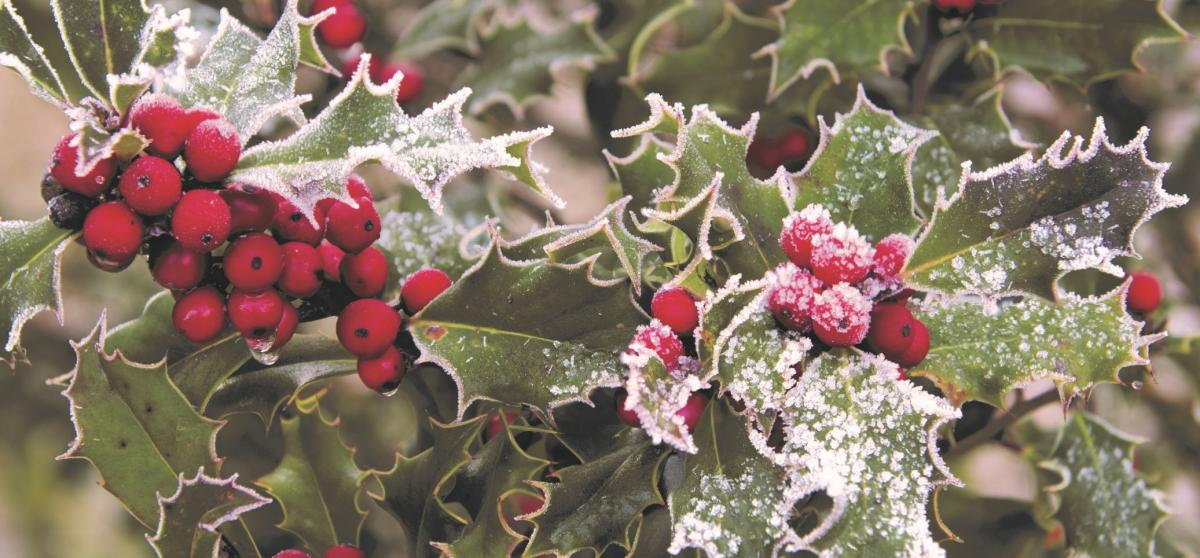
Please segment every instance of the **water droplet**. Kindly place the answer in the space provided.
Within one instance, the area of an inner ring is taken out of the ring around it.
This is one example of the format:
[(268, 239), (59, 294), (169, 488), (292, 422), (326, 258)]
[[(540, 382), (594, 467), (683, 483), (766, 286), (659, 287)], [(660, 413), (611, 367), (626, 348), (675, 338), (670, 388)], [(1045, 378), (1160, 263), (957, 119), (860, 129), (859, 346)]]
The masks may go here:
[(1135, 390), (1140, 390), (1144, 387), (1142, 386), (1144, 385), (1142, 381), (1135, 381), (1131, 382), (1130, 387)]
[(273, 333), (271, 336), (260, 338), (246, 338), (245, 340), (251, 352), (252, 357), (258, 362), (266, 366), (273, 365), (279, 358), (279, 351), (273, 349), (275, 338)]

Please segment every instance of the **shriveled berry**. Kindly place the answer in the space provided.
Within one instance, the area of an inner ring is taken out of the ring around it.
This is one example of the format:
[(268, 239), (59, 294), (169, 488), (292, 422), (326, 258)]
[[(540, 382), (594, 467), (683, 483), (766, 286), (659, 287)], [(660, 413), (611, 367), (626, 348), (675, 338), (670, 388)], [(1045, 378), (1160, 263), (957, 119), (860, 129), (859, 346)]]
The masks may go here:
[(813, 236), (830, 233), (834, 227), (829, 212), (823, 206), (816, 204), (811, 204), (801, 211), (790, 215), (784, 220), (780, 238), (780, 245), (789, 259), (800, 268), (808, 268), (810, 264)]
[(328, 240), (348, 253), (356, 253), (373, 244), (380, 236), (381, 228), (380, 217), (373, 204), (368, 200), (358, 200), (358, 207), (353, 207), (343, 201), (338, 201), (332, 204), (327, 216), (326, 235)]
[(370, 247), (355, 254), (345, 254), (340, 272), (342, 281), (355, 295), (362, 297), (372, 297), (378, 295), (386, 284), (388, 268), (386, 258), (380, 250), (374, 247)]
[(207, 254), (194, 252), (185, 248), (177, 243), (173, 244), (152, 260), (152, 275), (155, 282), (165, 288), (175, 291), (184, 291), (194, 288), (201, 282), (208, 267), (208, 259)]
[(267, 230), (271, 226), (277, 207), (276, 199), (268, 192), (260, 189), (231, 186), (220, 191), (221, 196), (229, 206), (231, 215), (231, 232), (235, 233)]
[(503, 428), (501, 421), (511, 425), (519, 416), (516, 412), (508, 411), (501, 411), (490, 416), (485, 431), (486, 435), (486, 439), (491, 439), (498, 435), (502, 432)]
[(366, 28), (366, 21), (364, 17), (352, 3), (349, 2), (335, 6), (336, 11), (317, 25), (317, 31), (321, 39), (329, 46), (335, 48), (346, 48), (359, 41), (362, 37)]
[(914, 320), (913, 325), (912, 344), (903, 352), (897, 355), (893, 360), (899, 365), (904, 368), (911, 368), (917, 366), (924, 360), (928, 353), (930, 346), (930, 333), (926, 326), (918, 320)]
[(630, 354), (638, 354), (648, 350), (655, 354), (663, 362), (667, 369), (672, 370), (678, 369), (681, 365), (680, 360), (683, 355), (683, 344), (670, 328), (655, 318), (649, 324), (638, 326), (626, 352)]
[(143, 215), (156, 216), (165, 214), (179, 201), (182, 191), (182, 183), (180, 174), (174, 165), (165, 159), (145, 154), (128, 166), (122, 174), (118, 186), (121, 194), (132, 209)]
[(291, 296), (302, 298), (306, 298), (316, 293), (321, 286), (323, 275), (323, 264), (322, 259), (316, 248), (302, 242), (289, 242), (282, 245), (283, 257), (283, 269), (277, 285), (282, 292)]
[(283, 239), (304, 242), (314, 246), (318, 245), (324, 237), (327, 214), (325, 207), (319, 204), (314, 207), (313, 217), (311, 221), (293, 202), (278, 197), (276, 212), (271, 226)]
[(870, 324), (870, 312), (873, 304), (855, 288), (845, 283), (839, 283), (816, 296), (813, 306), (813, 329), (818, 338), (830, 346), (849, 346), (858, 344), (866, 337)]
[(179, 154), (182, 149), (186, 138), (193, 126), (187, 117), (185, 110), (177, 99), (168, 95), (156, 93), (147, 93), (134, 102), (130, 109), (129, 115), (130, 125), (149, 141), (148, 151), (165, 158), (173, 158)]
[(144, 229), (141, 219), (122, 201), (110, 201), (98, 205), (88, 213), (83, 223), (82, 236), (84, 244), (97, 259), (109, 262), (119, 267), (124, 267), (135, 258), (142, 244)]
[(403, 78), (397, 90), (396, 98), (398, 103), (406, 103), (414, 100), (419, 97), (423, 89), (423, 76), (420, 68), (410, 63), (404, 62), (386, 63), (380, 70), (379, 81), (386, 82), (398, 73), (403, 73)]
[(321, 258), (323, 274), (325, 279), (334, 282), (341, 282), (341, 266), (345, 256), (344, 251), (328, 242), (324, 241), (316, 248)]
[(698, 424), (702, 414), (705, 408), (708, 403), (708, 399), (703, 395), (699, 393), (692, 393), (683, 407), (676, 412), (676, 415), (682, 417), (689, 432), (694, 432), (695, 428)]
[(278, 243), (271, 237), (263, 233), (247, 233), (234, 240), (224, 254), (224, 272), (226, 277), (235, 288), (249, 293), (260, 292), (269, 288), (282, 276), (284, 265), (284, 252)]
[(230, 294), (227, 301), (229, 318), (234, 327), (246, 337), (262, 338), (271, 334), (279, 323), (283, 315), (283, 306), (288, 304), (275, 289), (268, 289), (262, 292), (250, 293), (235, 289)]
[(99, 204), (98, 199), (71, 192), (64, 192), (49, 200), (48, 207), (49, 217), (56, 227), (67, 230), (77, 230), (81, 229), (89, 212)]
[(55, 197), (67, 192), (51, 173), (47, 172), (43, 176), (40, 189), (43, 201), (48, 202)]
[(1154, 275), (1144, 272), (1129, 273), (1130, 283), (1127, 295), (1126, 303), (1129, 310), (1140, 313), (1150, 313), (1157, 309), (1162, 299), (1161, 285)]
[(357, 365), (357, 373), (363, 384), (370, 389), (378, 391), (390, 391), (398, 385), (405, 371), (405, 366), (402, 354), (395, 346), (389, 346), (378, 356), (366, 358), (359, 358)]
[(828, 233), (818, 235), (812, 238), (811, 266), (813, 274), (819, 279), (827, 284), (833, 284), (841, 282), (857, 283), (866, 278), (872, 268), (873, 248), (853, 227), (839, 223)]
[(310, 554), (302, 550), (294, 549), (287, 549), (277, 553), (271, 558), (312, 558)]
[(184, 149), (184, 156), (189, 172), (202, 182), (216, 182), (225, 178), (235, 167), (241, 154), (241, 144), (237, 130), (231, 123), (221, 119), (204, 120), (188, 134)]
[(347, 544), (342, 544), (327, 549), (322, 558), (365, 558), (365, 554), (355, 546)]
[(406, 279), (401, 290), (401, 297), (405, 308), (411, 315), (419, 312), (451, 286), (452, 282), (449, 276), (440, 269), (432, 268), (424, 268), (413, 273)]
[(640, 419), (635, 410), (626, 408), (627, 394), (623, 391), (616, 397), (616, 411), (619, 419), (626, 425), (637, 428), (641, 427)]
[(881, 277), (889, 278), (898, 276), (911, 253), (915, 247), (915, 243), (912, 238), (903, 234), (897, 233), (885, 237), (876, 244), (873, 260), (872, 272)]
[(915, 319), (910, 311), (903, 304), (889, 303), (877, 304), (871, 312), (871, 321), (868, 337), (871, 347), (881, 354), (891, 357), (901, 354), (909, 348), (913, 342), (914, 326)]
[(776, 282), (770, 289), (767, 300), (768, 309), (778, 321), (786, 328), (801, 332), (806, 332), (811, 329), (813, 305), (816, 296), (822, 289), (820, 282), (807, 271), (788, 262), (777, 267), (775, 274)]
[(225, 327), (225, 297), (214, 287), (201, 287), (184, 294), (176, 300), (172, 313), (172, 318), (175, 329), (192, 343), (203, 344), (215, 339)]
[(89, 197), (95, 197), (104, 192), (116, 172), (116, 164), (114, 158), (110, 157), (97, 161), (91, 170), (82, 175), (76, 174), (79, 154), (78, 147), (70, 144), (75, 140), (76, 135), (68, 135), (60, 140), (53, 153), (50, 164), (50, 174), (64, 189)]
[(343, 309), (338, 318), (336, 328), (338, 339), (347, 350), (358, 357), (373, 357), (382, 354), (396, 339), (401, 323), (401, 319), (398, 313), (388, 305), (380, 300), (363, 298), (350, 303)]
[(678, 334), (683, 335), (690, 335), (697, 326), (699, 321), (699, 316), (694, 297), (684, 288), (672, 288), (658, 291), (654, 296), (651, 303), (651, 312), (652, 316), (665, 324)]
[(211, 190), (198, 189), (185, 192), (173, 211), (171, 222), (172, 233), (180, 244), (189, 249), (199, 252), (210, 252), (224, 243), (228, 239), (231, 228), (231, 215), (229, 207), (217, 193)]

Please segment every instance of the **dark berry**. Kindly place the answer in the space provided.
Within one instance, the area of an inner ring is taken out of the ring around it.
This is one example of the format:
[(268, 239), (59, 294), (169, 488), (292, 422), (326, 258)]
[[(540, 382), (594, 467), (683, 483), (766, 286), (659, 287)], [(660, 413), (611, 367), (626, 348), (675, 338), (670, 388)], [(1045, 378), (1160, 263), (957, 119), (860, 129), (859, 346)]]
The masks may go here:
[(277, 207), (276, 198), (265, 190), (235, 186), (230, 186), (220, 191), (221, 196), (230, 208), (231, 218), (231, 233), (258, 231), (265, 231), (271, 226)]
[(178, 298), (172, 312), (172, 318), (175, 329), (192, 343), (203, 344), (215, 339), (225, 327), (225, 297), (214, 287), (203, 287), (191, 291)]
[(913, 239), (906, 235), (897, 233), (887, 236), (876, 244), (873, 260), (872, 271), (878, 276), (888, 278), (895, 277), (899, 275), (915, 246)]
[(173, 158), (179, 154), (183, 147), (186, 138), (191, 128), (185, 110), (176, 98), (163, 94), (151, 93), (141, 96), (130, 108), (129, 116), (130, 124), (149, 141), (148, 151), (165, 158)]
[(149, 155), (144, 155), (136, 160), (125, 169), (119, 181), (119, 189), (121, 194), (132, 209), (141, 214), (149, 216), (157, 216), (165, 214), (179, 201), (182, 191), (182, 182), (179, 172), (173, 164), (161, 158)]
[(825, 283), (830, 285), (842, 282), (854, 284), (866, 278), (871, 269), (874, 253), (873, 248), (857, 231), (854, 227), (839, 223), (828, 233), (818, 235), (812, 238), (812, 247), (810, 263), (813, 275)]
[(380, 236), (381, 228), (380, 217), (373, 204), (366, 200), (358, 200), (359, 206), (355, 208), (344, 202), (340, 201), (333, 203), (328, 213), (326, 229), (326, 236), (329, 241), (349, 253), (356, 253), (373, 244)]
[(378, 295), (383, 289), (386, 283), (388, 270), (386, 258), (380, 250), (374, 247), (370, 247), (356, 254), (347, 254), (342, 262), (341, 275), (342, 282), (356, 295), (360, 297), (372, 297)]
[(637, 428), (641, 427), (640, 419), (635, 410), (626, 408), (627, 393), (621, 392), (616, 399), (616, 411), (619, 419), (624, 423), (629, 426)]
[(903, 368), (911, 368), (917, 366), (924, 360), (928, 353), (930, 346), (930, 333), (926, 326), (918, 320), (914, 320), (913, 325), (912, 344), (903, 352), (899, 354), (893, 359), (897, 364)]
[(41, 193), (43, 201), (48, 202), (52, 199), (68, 191), (48, 172), (43, 175), (43, 179), (41, 183)]
[(638, 326), (626, 352), (630, 354), (637, 354), (647, 350), (655, 354), (670, 371), (680, 368), (680, 360), (683, 355), (683, 345), (681, 341), (668, 326), (657, 320), (652, 320), (650, 324)]
[(278, 288), (284, 293), (291, 296), (302, 298), (310, 297), (318, 291), (322, 283), (323, 274), (323, 264), (321, 256), (316, 248), (301, 242), (288, 242), (282, 245), (283, 257), (283, 265), (282, 274), (278, 280)]
[(204, 120), (190, 132), (185, 143), (184, 156), (189, 172), (199, 180), (205, 182), (216, 182), (225, 178), (235, 167), (241, 154), (241, 145), (236, 128), (229, 122), (219, 119)]
[(513, 424), (515, 420), (519, 417), (518, 413), (510, 411), (501, 411), (490, 416), (485, 431), (486, 439), (491, 439), (500, 434), (503, 429), (502, 421), (507, 424)]
[(324, 277), (327, 280), (335, 282), (341, 282), (341, 266), (345, 256), (345, 252), (327, 241), (322, 241), (317, 250), (321, 258)]
[(208, 268), (208, 256), (204, 253), (198, 253), (187, 249), (177, 243), (173, 242), (170, 247), (153, 259), (152, 266), (152, 275), (155, 282), (164, 287), (173, 291), (185, 291), (196, 287), (202, 280)]
[(359, 299), (347, 305), (339, 315), (336, 328), (339, 341), (348, 351), (357, 356), (370, 358), (382, 354), (395, 340), (402, 322), (399, 314), (387, 304), (376, 299)]
[(684, 288), (672, 288), (658, 291), (654, 296), (651, 303), (651, 312), (652, 316), (665, 324), (678, 334), (683, 335), (690, 335), (697, 326), (699, 321), (699, 316), (694, 297)]
[(900, 355), (910, 347), (913, 341), (914, 325), (915, 320), (912, 314), (903, 304), (887, 303), (876, 305), (871, 312), (871, 322), (867, 338), (872, 348), (878, 352), (889, 357)]
[(814, 300), (812, 318), (814, 332), (820, 340), (831, 346), (853, 346), (863, 341), (869, 329), (872, 303), (858, 290), (846, 283), (839, 283), (817, 295)]
[(402, 353), (395, 347), (390, 345), (378, 356), (367, 358), (360, 358), (357, 363), (357, 373), (363, 384), (370, 389), (378, 391), (390, 391), (398, 385), (405, 371), (405, 366)]
[(322, 558), (365, 558), (364, 552), (352, 545), (346, 544), (338, 545), (327, 549)]
[(56, 147), (51, 158), (50, 171), (51, 176), (65, 189), (89, 197), (95, 197), (104, 192), (116, 172), (116, 163), (112, 157), (107, 158), (97, 161), (91, 170), (82, 175), (76, 174), (79, 154), (78, 146), (70, 145), (77, 135), (68, 135), (62, 139)]
[(431, 302), (451, 286), (452, 282), (449, 276), (440, 269), (432, 268), (424, 268), (413, 273), (406, 279), (401, 290), (401, 297), (405, 309), (411, 314), (415, 314), (421, 311)]
[(99, 204), (98, 199), (71, 192), (65, 192), (51, 199), (48, 204), (49, 217), (56, 227), (67, 230), (78, 230), (82, 228), (86, 217), (90, 211)]
[(808, 206), (800, 212), (791, 214), (784, 220), (780, 238), (780, 245), (789, 259), (796, 265), (802, 268), (809, 268), (812, 249), (812, 241), (814, 236), (831, 232), (834, 226), (829, 213), (823, 206), (814, 204)]
[(198, 189), (186, 192), (175, 207), (171, 221), (171, 230), (178, 242), (188, 249), (199, 252), (210, 252), (224, 243), (228, 239), (231, 228), (231, 215), (229, 205), (213, 190)]
[(356, 7), (350, 2), (335, 6), (336, 11), (317, 25), (317, 31), (321, 39), (329, 46), (335, 48), (346, 48), (359, 41), (362, 37), (366, 28), (366, 20)]
[(709, 400), (703, 395), (699, 393), (692, 393), (683, 407), (676, 412), (676, 415), (682, 417), (689, 432), (693, 432), (698, 424), (702, 414)]
[(314, 246), (318, 245), (325, 236), (325, 226), (327, 215), (326, 208), (319, 203), (314, 209), (314, 214), (311, 220), (293, 203), (280, 197), (277, 201), (277, 207), (273, 221), (272, 227), (283, 239), (304, 242)]
[(406, 103), (414, 100), (420, 96), (423, 88), (423, 75), (419, 68), (415, 65), (403, 62), (386, 64), (380, 71), (380, 82), (386, 82), (398, 73), (404, 74), (397, 91), (396, 98), (399, 103)]
[(272, 333), (281, 320), (283, 313), (283, 306), (288, 304), (276, 290), (270, 289), (256, 293), (249, 293), (234, 288), (227, 300), (229, 318), (234, 327), (245, 337), (263, 338)]
[(279, 244), (271, 237), (263, 233), (249, 233), (231, 242), (224, 255), (224, 271), (231, 284), (236, 288), (250, 293), (262, 291), (271, 287), (282, 276), (284, 265), (284, 253)]
[(82, 236), (84, 244), (96, 259), (123, 268), (135, 258), (142, 245), (144, 230), (142, 220), (122, 201), (110, 201), (98, 205), (87, 214), (82, 227)]
[(1129, 273), (1130, 281), (1126, 301), (1128, 309), (1134, 312), (1146, 314), (1150, 313), (1157, 309), (1162, 299), (1161, 285), (1154, 275), (1144, 272)]

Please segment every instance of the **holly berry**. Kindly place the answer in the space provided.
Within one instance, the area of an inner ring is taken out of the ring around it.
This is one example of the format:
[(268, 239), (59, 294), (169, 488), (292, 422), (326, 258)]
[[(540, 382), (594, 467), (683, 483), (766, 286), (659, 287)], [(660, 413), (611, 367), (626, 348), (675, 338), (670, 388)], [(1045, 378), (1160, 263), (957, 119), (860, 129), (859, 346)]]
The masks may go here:
[(424, 268), (413, 273), (405, 281), (401, 290), (401, 297), (404, 306), (410, 315), (420, 312), (431, 302), (451, 286), (452, 282), (449, 276), (438, 268)]
[(926, 326), (918, 320), (914, 320), (912, 324), (913, 328), (912, 341), (911, 345), (903, 352), (891, 359), (903, 368), (911, 368), (917, 366), (924, 360), (928, 353), (930, 346), (930, 333)]
[(885, 237), (876, 244), (872, 264), (872, 272), (881, 277), (888, 278), (897, 277), (915, 247), (915, 243), (911, 237), (897, 233)]
[(343, 309), (338, 318), (336, 328), (338, 339), (347, 350), (356, 356), (369, 358), (382, 354), (395, 340), (401, 324), (401, 319), (398, 313), (385, 303), (376, 299), (363, 298), (350, 303)]
[(204, 107), (192, 107), (186, 111), (184, 118), (186, 125), (185, 140), (186, 138), (186, 133), (190, 133), (196, 126), (205, 121), (221, 118), (221, 114)]
[(363, 384), (370, 389), (377, 391), (390, 391), (398, 385), (405, 371), (405, 364), (401, 353), (395, 346), (388, 346), (381, 355), (369, 358), (359, 358), (357, 365), (357, 373)]
[(275, 337), (271, 347), (272, 350), (277, 350), (287, 344), (293, 336), (298, 326), (299, 320), (299, 314), (295, 307), (290, 304), (285, 303), (282, 308), (283, 311), (280, 320), (275, 329)]
[(954, 11), (960, 13), (969, 13), (975, 6), (977, 0), (933, 0), (933, 5), (938, 9), (944, 12), (949, 12)]
[(780, 238), (780, 245), (789, 259), (796, 265), (803, 268), (809, 268), (812, 250), (812, 241), (814, 236), (826, 234), (832, 231), (834, 227), (830, 214), (823, 206), (816, 204), (811, 204), (801, 211), (790, 215), (784, 220)]
[(815, 296), (812, 316), (814, 332), (820, 340), (831, 346), (849, 346), (856, 345), (864, 339), (871, 323), (870, 314), (872, 303), (858, 290), (846, 283), (839, 283)]
[(689, 432), (694, 432), (695, 428), (699, 422), (704, 409), (708, 403), (708, 399), (703, 395), (699, 393), (692, 393), (683, 407), (676, 412), (676, 415), (683, 417), (686, 426)]
[(368, 200), (358, 200), (358, 208), (341, 201), (334, 202), (328, 212), (326, 238), (335, 245), (350, 253), (356, 253), (373, 244), (380, 236), (381, 228), (380, 217), (373, 204)]
[(365, 558), (364, 552), (352, 545), (346, 544), (338, 545), (327, 549), (322, 558)]
[[(363, 52), (346, 59), (343, 64), (342, 69), (343, 75), (347, 77), (353, 76), (361, 62), (364, 55), (369, 53)], [(378, 76), (381, 67), (379, 56), (372, 54), (368, 60), (367, 75), (372, 81), (377, 83), (381, 81)], [(315, 6), (313, 12), (317, 12)]]
[(349, 4), (353, 1), (351, 0), (314, 0), (311, 5), (310, 14), (318, 14), (330, 8), (335, 8), (342, 5)]
[(228, 238), (231, 228), (231, 213), (228, 204), (213, 190), (198, 189), (185, 192), (173, 211), (171, 222), (171, 230), (177, 241), (186, 248), (199, 252), (210, 252), (224, 243)]
[(63, 137), (56, 147), (51, 158), (49, 174), (66, 190), (90, 197), (95, 197), (104, 192), (116, 172), (116, 163), (112, 157), (99, 160), (90, 171), (83, 175), (76, 174), (78, 159), (78, 147), (70, 144), (77, 138), (74, 134)]
[(828, 233), (817, 235), (812, 239), (811, 264), (813, 274), (828, 285), (842, 282), (854, 284), (866, 278), (872, 267), (873, 249), (869, 243), (861, 237), (854, 227), (839, 223)]
[(81, 229), (88, 213), (99, 204), (99, 200), (71, 192), (64, 192), (50, 199), (47, 206), (51, 222), (60, 229), (77, 230)]
[(348, 1), (334, 6), (337, 10), (317, 25), (317, 31), (323, 41), (332, 48), (346, 48), (359, 41), (362, 37), (366, 28), (366, 20), (354, 5)]
[(510, 425), (520, 416), (515, 412), (509, 411), (501, 411), (498, 413), (489, 417), (485, 432), (486, 434), (486, 439), (492, 439), (503, 431), (501, 420)]
[(272, 558), (312, 558), (310, 554), (302, 550), (294, 549), (286, 549), (275, 554)]
[(369, 247), (356, 254), (346, 254), (342, 262), (341, 273), (342, 282), (356, 295), (360, 297), (373, 297), (381, 292), (386, 283), (388, 270), (386, 258), (380, 250), (374, 247)]
[(234, 288), (227, 300), (229, 319), (234, 326), (243, 336), (255, 338), (263, 338), (270, 334), (279, 323), (283, 315), (283, 308), (287, 303), (276, 289), (268, 289), (254, 294)]
[(652, 316), (665, 324), (678, 334), (683, 335), (689, 335), (698, 326), (699, 316), (694, 297), (686, 290), (682, 288), (673, 288), (658, 291), (654, 296), (651, 303), (651, 312)]
[(890, 358), (904, 353), (912, 345), (915, 319), (912, 314), (903, 304), (889, 303), (883, 303), (875, 306), (871, 313), (871, 322), (867, 337), (871, 345), (874, 349)]
[(278, 243), (271, 237), (263, 233), (248, 233), (233, 241), (224, 254), (224, 274), (235, 288), (249, 293), (260, 292), (269, 288), (281, 277), (284, 267), (284, 252)]
[(118, 269), (125, 267), (135, 258), (142, 244), (144, 229), (141, 219), (122, 201), (109, 201), (96, 206), (87, 215), (83, 223), (82, 234), (83, 241), (89, 252), (96, 259)]
[(778, 147), (781, 160), (785, 164), (805, 159), (809, 155), (810, 149), (810, 139), (807, 133), (798, 129), (792, 129), (783, 133), (779, 140)]
[(275, 198), (268, 192), (260, 189), (231, 186), (220, 191), (220, 195), (230, 208), (231, 218), (231, 232), (235, 233), (267, 230), (272, 222), (278, 205)]
[(310, 297), (318, 291), (322, 283), (323, 271), (323, 264), (322, 259), (316, 248), (302, 242), (289, 242), (282, 245), (283, 259), (283, 265), (282, 274), (278, 281), (278, 287), (282, 292), (291, 296), (302, 298)]
[(655, 318), (647, 325), (638, 326), (627, 350), (627, 354), (636, 354), (647, 349), (655, 353), (669, 370), (674, 370), (680, 367), (680, 359), (683, 355), (683, 344), (670, 328)]
[(198, 179), (204, 182), (217, 182), (226, 177), (236, 165), (241, 153), (241, 144), (236, 128), (230, 123), (222, 119), (210, 119), (200, 123), (188, 134), (184, 149), (184, 156), (189, 172)]
[(806, 332), (811, 328), (813, 305), (816, 296), (822, 289), (820, 282), (807, 271), (787, 262), (776, 269), (776, 283), (770, 290), (767, 300), (767, 308), (779, 322), (786, 327), (795, 331)]
[(1134, 312), (1146, 314), (1150, 313), (1157, 309), (1161, 302), (1162, 296), (1161, 285), (1154, 275), (1144, 272), (1129, 273), (1130, 281), (1126, 301), (1128, 309)]
[(168, 159), (173, 158), (179, 154), (189, 133), (194, 125), (179, 101), (172, 96), (156, 93), (149, 93), (139, 98), (130, 108), (129, 117), (130, 124), (143, 136), (150, 141), (147, 150), (154, 154)]
[(314, 208), (314, 214), (311, 220), (293, 202), (278, 198), (277, 207), (272, 223), (272, 227), (283, 239), (304, 242), (314, 246), (318, 245), (325, 236), (325, 231), (327, 211), (323, 205), (317, 204)]
[(758, 134), (753, 139), (747, 151), (747, 159), (751, 164), (761, 168), (767, 174), (773, 173), (781, 164), (783, 160), (778, 141), (763, 134)]
[(176, 242), (155, 258), (151, 270), (154, 281), (162, 287), (175, 291), (185, 291), (196, 287), (203, 278), (208, 266), (208, 259), (206, 254), (194, 252), (183, 247)]
[(340, 268), (345, 256), (344, 251), (328, 242), (324, 241), (316, 248), (321, 258), (323, 274), (325, 279), (335, 282), (341, 282), (341, 277)]
[(380, 71), (379, 81), (386, 82), (398, 73), (402, 73), (403, 77), (396, 94), (397, 103), (406, 103), (414, 100), (419, 97), (423, 87), (423, 75), (419, 68), (412, 64), (403, 62), (385, 64)]
[(350, 175), (347, 180), (347, 190), (350, 197), (361, 202), (362, 201), (373, 202), (374, 198), (367, 184), (357, 175)]
[(627, 399), (627, 393), (621, 392), (616, 399), (616, 411), (619, 419), (624, 423), (629, 426), (637, 428), (641, 427), (640, 419), (634, 409), (627, 409), (625, 403)]
[(121, 176), (118, 187), (127, 204), (141, 215), (156, 216), (165, 214), (179, 201), (182, 191), (182, 183), (180, 175), (175, 166), (167, 160), (149, 155), (143, 155), (128, 166)]
[(192, 343), (203, 344), (215, 339), (225, 327), (225, 298), (218, 290), (211, 286), (198, 288), (183, 295), (176, 301), (172, 313), (172, 319), (175, 329)]

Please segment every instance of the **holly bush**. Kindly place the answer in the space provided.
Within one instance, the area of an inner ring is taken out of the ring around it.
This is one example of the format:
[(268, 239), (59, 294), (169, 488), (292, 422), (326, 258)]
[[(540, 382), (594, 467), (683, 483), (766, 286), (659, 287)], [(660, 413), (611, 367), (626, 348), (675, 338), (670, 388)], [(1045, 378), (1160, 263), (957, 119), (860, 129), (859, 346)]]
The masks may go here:
[[(1134, 453), (1135, 439), (1110, 425), (1092, 393), (1106, 383), (1131, 400), (1157, 379), (1151, 364), (1168, 357), (1190, 367), (1191, 342), (1168, 337), (1160, 284), (1134, 247), (1139, 228), (1167, 209), (1158, 237), (1181, 256), (1173, 274), (1190, 287), (1194, 259), (1180, 233), (1187, 188), (1150, 155), (1149, 104), (1186, 103), (1190, 92), (1152, 85), (1185, 73), (1189, 14), (1148, 0), (747, 0), (524, 0), (166, 2), (50, 0), (50, 13), (0, 2), (0, 61), (70, 120), (41, 184), (47, 217), (0, 222), (2, 355), (15, 369), (28, 363), (25, 326), (42, 311), (69, 320), (62, 260), (78, 252), (103, 271), (140, 275), (139, 258), (161, 287), (135, 319), (111, 325), (105, 316), (73, 348), (75, 367), (48, 382), (63, 393), (76, 436), (59, 459), (86, 459), (159, 556), (944, 556), (1140, 556), (1181, 553), (1194, 541), (1164, 533), (1163, 472)], [(1018, 460), (1037, 487), (1026, 500), (989, 496), (987, 476), (957, 474), (986, 447)], [(1053, 135), (1066, 119), (1008, 98), (1023, 87), (1095, 119), (1092, 126)], [(591, 217), (566, 207), (574, 199), (596, 161), (607, 162), (609, 185)], [(1179, 432), (1197, 432), (1194, 416), (1162, 401)], [(557, 151), (553, 167), (536, 162), (543, 140)], [(1029, 417), (1058, 402), (1058, 423)]]

